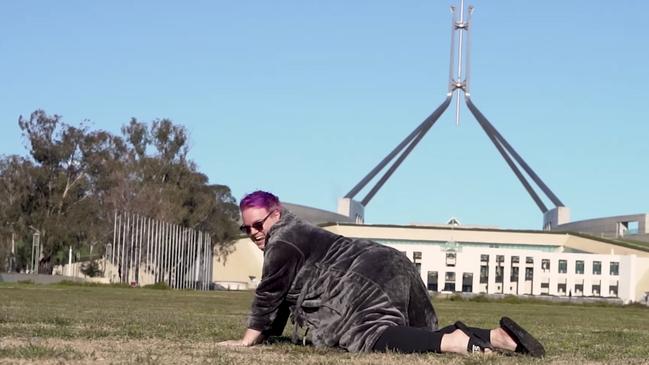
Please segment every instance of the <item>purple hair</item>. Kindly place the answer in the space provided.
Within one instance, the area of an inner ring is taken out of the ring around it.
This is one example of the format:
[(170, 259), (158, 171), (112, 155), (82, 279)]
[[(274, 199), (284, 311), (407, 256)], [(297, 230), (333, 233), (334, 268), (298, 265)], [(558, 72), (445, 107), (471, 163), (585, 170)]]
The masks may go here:
[(281, 204), (278, 197), (268, 192), (259, 190), (244, 196), (239, 205), (241, 211), (248, 208), (264, 208), (269, 211), (277, 209), (281, 209)]

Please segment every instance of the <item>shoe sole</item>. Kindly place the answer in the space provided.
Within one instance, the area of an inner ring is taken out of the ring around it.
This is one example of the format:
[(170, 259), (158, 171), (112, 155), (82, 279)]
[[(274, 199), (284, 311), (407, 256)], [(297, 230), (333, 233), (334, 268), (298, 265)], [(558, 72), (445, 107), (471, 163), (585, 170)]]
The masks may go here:
[[(542, 344), (515, 322), (511, 319), (507, 317), (502, 317), (500, 321), (500, 325), (518, 345), (517, 352), (525, 352), (531, 356), (539, 358), (545, 356), (545, 350)], [(519, 351), (520, 347), (524, 351)]]

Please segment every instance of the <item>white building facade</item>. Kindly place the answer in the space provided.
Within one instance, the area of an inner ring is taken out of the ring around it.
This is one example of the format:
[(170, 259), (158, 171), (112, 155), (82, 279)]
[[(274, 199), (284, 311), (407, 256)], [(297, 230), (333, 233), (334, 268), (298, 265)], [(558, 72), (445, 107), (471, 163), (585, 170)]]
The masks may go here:
[(410, 258), (419, 270), (423, 281), (432, 292), (454, 292), (523, 295), (539, 295), (618, 298), (627, 303), (640, 300), (646, 294), (641, 290), (637, 290), (639, 277), (649, 266), (649, 258), (639, 257), (632, 255), (596, 254), (571, 252), (560, 252), (561, 248), (549, 246), (531, 246), (468, 244), (453, 242), (414, 242), (378, 239), (378, 241), (402, 252)]
[[(627, 246), (601, 238), (564, 232), (557, 232), (468, 227), (453, 225), (426, 226), (368, 225), (349, 223), (321, 224), (322, 228), (347, 237), (369, 239), (394, 248), (406, 254), (418, 269), (424, 282), (430, 291), (452, 293), (456, 292), (566, 297), (611, 298), (625, 302), (648, 302), (649, 288), (649, 249)], [(263, 255), (248, 238), (242, 237), (235, 245), (235, 250), (225, 261), (215, 257), (213, 281), (227, 288), (238, 289), (253, 289), (260, 281)]]

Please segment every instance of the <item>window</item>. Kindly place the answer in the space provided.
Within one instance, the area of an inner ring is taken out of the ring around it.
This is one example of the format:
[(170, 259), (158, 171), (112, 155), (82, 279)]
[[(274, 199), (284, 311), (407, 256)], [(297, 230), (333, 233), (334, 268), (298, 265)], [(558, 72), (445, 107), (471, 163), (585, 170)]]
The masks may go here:
[(512, 266), (511, 269), (510, 281), (514, 281), (512, 282), (518, 281), (519, 275), (519, 267)]
[(593, 264), (593, 274), (596, 275), (601, 275), (601, 261), (594, 261)]
[(487, 254), (481, 254), (481, 262), (488, 262), (489, 260), (489, 255)]
[(564, 283), (559, 283), (557, 286), (557, 290), (559, 295), (565, 295), (566, 293), (566, 284)]
[(549, 294), (549, 282), (542, 282), (541, 285), (541, 294)]
[(596, 284), (592, 285), (592, 295), (595, 296), (600, 296), (601, 294), (601, 288), (600, 284)]
[(503, 273), (504, 271), (502, 266), (497, 266), (495, 272), (495, 282), (498, 283), (503, 283)]
[(575, 295), (583, 295), (583, 290), (584, 286), (583, 283), (581, 284), (575, 284), (575, 288), (574, 289)]
[(454, 252), (447, 252), (446, 255), (446, 266), (454, 267), (456, 264), (456, 253)]
[(455, 272), (446, 272), (445, 275), (445, 281), (448, 282), (455, 282), (456, 275)]
[(511, 263), (514, 264), (518, 264), (519, 262), (519, 256), (512, 256), (511, 259)]
[(559, 265), (558, 272), (561, 273), (567, 273), (567, 261), (565, 260), (559, 260), (559, 262), (558, 267)]
[(615, 276), (619, 275), (619, 262), (610, 262), (610, 275), (615, 275)]
[(526, 264), (533, 264), (534, 262), (534, 261), (533, 257), (528, 257), (530, 256), (526, 257)]
[(545, 271), (549, 271), (551, 266), (550, 265), (550, 260), (548, 259), (542, 259), (541, 268), (541, 269)]
[(497, 255), (496, 258), (496, 262), (499, 263), (503, 263), (505, 261), (504, 256), (505, 255)]
[(454, 292), (455, 290), (455, 283), (453, 282), (454, 283), (446, 282), (443, 290), (449, 292)]
[(463, 273), (462, 288), (462, 292), (472, 292), (473, 277), (473, 273)]
[(421, 274), (421, 265), (422, 253), (417, 251), (413, 252), (413, 262), (418, 273)]
[(436, 271), (428, 271), (427, 276), (427, 286), (428, 290), (434, 291), (438, 291), (438, 272)]
[(456, 276), (455, 272), (446, 272), (445, 275), (445, 282), (444, 291), (455, 291), (455, 276)]
[(481, 284), (485, 284), (488, 283), (488, 266), (484, 265), (480, 266), (480, 282)]
[(577, 260), (575, 264), (575, 273), (578, 274), (584, 274), (584, 261), (582, 260)]
[(533, 272), (534, 274), (533, 268), (529, 267), (527, 268), (525, 268), (525, 279), (526, 281), (530, 281), (533, 280)]
[(616, 284), (614, 285), (610, 285), (609, 288), (609, 296), (614, 297), (618, 297), (618, 285)]

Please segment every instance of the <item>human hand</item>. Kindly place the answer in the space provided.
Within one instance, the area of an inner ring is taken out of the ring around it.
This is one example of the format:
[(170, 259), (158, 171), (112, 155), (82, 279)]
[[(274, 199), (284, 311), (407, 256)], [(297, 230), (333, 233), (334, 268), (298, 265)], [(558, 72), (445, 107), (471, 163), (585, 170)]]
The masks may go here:
[(218, 346), (229, 347), (247, 347), (251, 345), (246, 344), (241, 340), (228, 340), (226, 341), (218, 342), (217, 344)]

